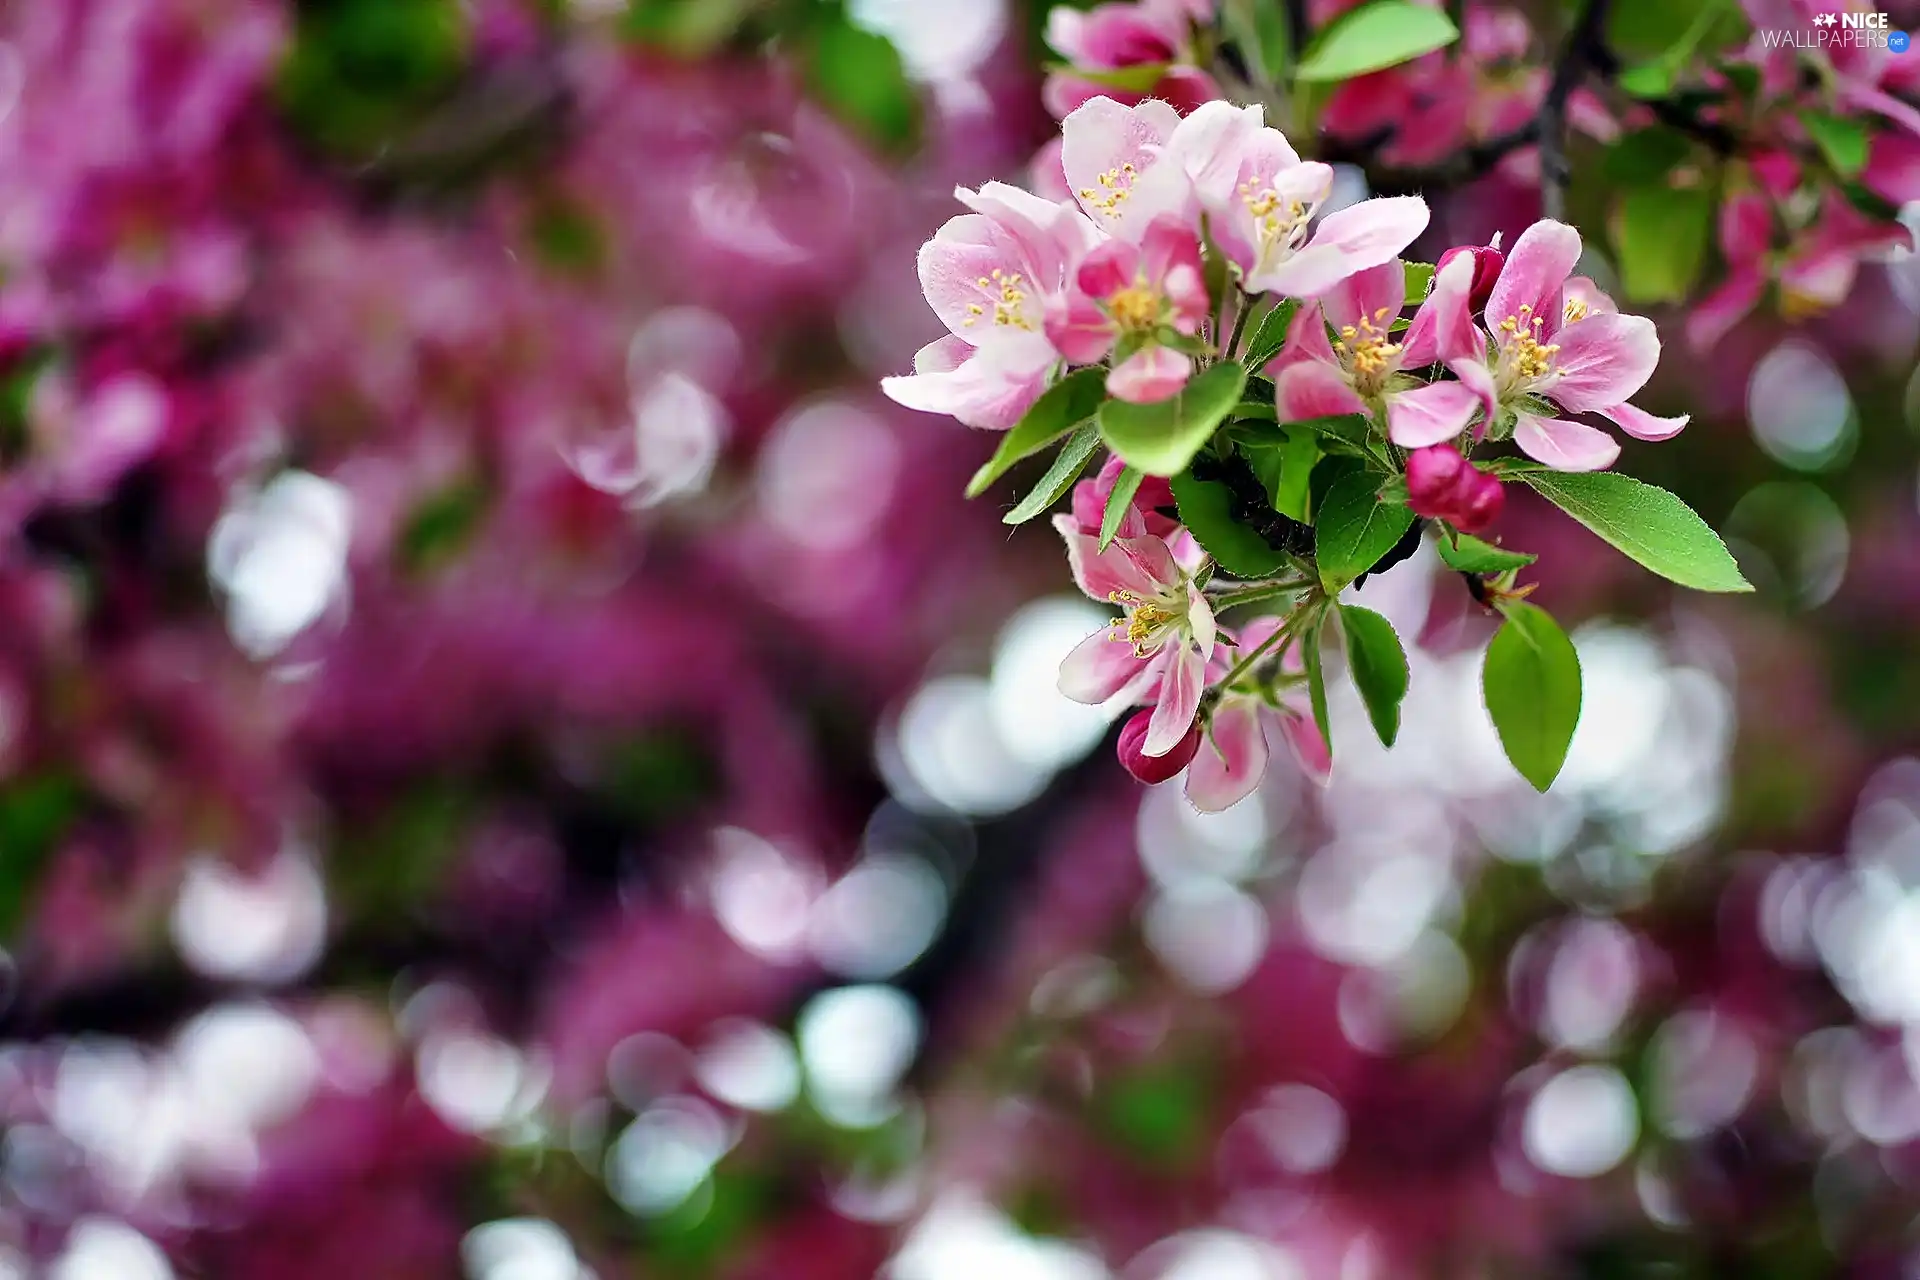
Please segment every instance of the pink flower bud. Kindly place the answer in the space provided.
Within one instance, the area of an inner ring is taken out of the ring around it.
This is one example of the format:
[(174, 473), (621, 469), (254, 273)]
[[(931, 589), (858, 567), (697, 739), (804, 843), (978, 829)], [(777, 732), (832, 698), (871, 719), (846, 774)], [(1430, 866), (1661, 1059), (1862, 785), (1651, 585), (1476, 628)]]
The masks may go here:
[(1436, 266), (1436, 272), (1458, 255), (1471, 255), (1474, 262), (1473, 278), (1470, 288), (1469, 305), (1471, 312), (1478, 313), (1483, 309), (1493, 287), (1503, 268), (1505, 260), (1502, 251), (1491, 246), (1460, 246), (1448, 250), (1442, 254)]
[(1458, 451), (1449, 445), (1437, 444), (1409, 452), (1406, 462), (1409, 504), (1416, 514), (1429, 518), (1450, 518), (1458, 501), (1459, 484), (1468, 465)]
[(1504, 506), (1504, 492), (1499, 480), (1476, 469), (1451, 446), (1442, 444), (1411, 451), (1407, 459), (1408, 504), (1420, 516), (1448, 521), (1462, 532), (1475, 533), (1489, 526)]
[(1117, 745), (1117, 756), (1124, 767), (1137, 779), (1147, 784), (1158, 784), (1175, 776), (1190, 763), (1198, 751), (1202, 737), (1202, 728), (1197, 721), (1184, 737), (1166, 754), (1158, 756), (1147, 755), (1142, 749), (1153, 713), (1151, 709), (1144, 709), (1132, 716), (1122, 728)]
[(1487, 528), (1497, 518), (1504, 506), (1504, 488), (1496, 477), (1470, 469), (1473, 478), (1471, 491), (1451, 518), (1451, 522), (1460, 532), (1476, 534)]

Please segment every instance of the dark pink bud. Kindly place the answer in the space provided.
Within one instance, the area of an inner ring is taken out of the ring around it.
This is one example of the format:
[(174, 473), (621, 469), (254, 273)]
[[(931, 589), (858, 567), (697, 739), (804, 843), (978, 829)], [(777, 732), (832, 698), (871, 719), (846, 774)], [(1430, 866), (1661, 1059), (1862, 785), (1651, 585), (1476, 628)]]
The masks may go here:
[(1202, 729), (1197, 721), (1188, 732), (1170, 751), (1160, 756), (1147, 755), (1141, 748), (1147, 735), (1153, 712), (1148, 709), (1137, 712), (1122, 728), (1117, 745), (1117, 755), (1123, 766), (1138, 780), (1152, 785), (1163, 782), (1177, 775), (1196, 755), (1202, 739)]
[(1450, 518), (1460, 498), (1460, 482), (1468, 465), (1459, 452), (1449, 445), (1439, 444), (1411, 451), (1406, 458), (1409, 505), (1417, 514), (1429, 518)]
[(1493, 286), (1504, 266), (1504, 254), (1493, 246), (1460, 246), (1448, 250), (1442, 254), (1436, 266), (1436, 273), (1458, 255), (1466, 254), (1472, 256), (1474, 263), (1473, 277), (1470, 289), (1470, 311), (1477, 313), (1483, 309)]
[(1504, 490), (1499, 479), (1474, 470), (1474, 485), (1450, 521), (1463, 533), (1476, 534), (1486, 529), (1497, 518), (1504, 506)]

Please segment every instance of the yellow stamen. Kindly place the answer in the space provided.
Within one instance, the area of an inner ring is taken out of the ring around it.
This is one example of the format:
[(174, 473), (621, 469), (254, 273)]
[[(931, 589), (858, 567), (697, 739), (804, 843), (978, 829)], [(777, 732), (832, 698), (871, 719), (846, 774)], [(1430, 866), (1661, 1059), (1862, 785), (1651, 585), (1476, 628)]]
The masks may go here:
[(1129, 163), (1106, 171), (1096, 177), (1097, 187), (1081, 188), (1079, 194), (1083, 203), (1108, 218), (1117, 219), (1120, 215), (1120, 206), (1129, 198), (1136, 175), (1135, 166)]

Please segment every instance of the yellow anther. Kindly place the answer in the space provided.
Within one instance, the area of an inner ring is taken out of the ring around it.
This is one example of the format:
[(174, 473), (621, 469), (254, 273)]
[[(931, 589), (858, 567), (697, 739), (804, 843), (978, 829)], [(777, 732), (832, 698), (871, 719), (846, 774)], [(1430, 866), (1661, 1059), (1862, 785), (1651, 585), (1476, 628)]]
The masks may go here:
[(1111, 218), (1119, 218), (1119, 206), (1128, 199), (1135, 176), (1134, 165), (1126, 164), (1101, 173), (1097, 178), (1098, 188), (1082, 188), (1079, 192), (1082, 201), (1094, 210)]
[(1136, 330), (1153, 328), (1159, 321), (1163, 308), (1162, 300), (1158, 293), (1143, 284), (1137, 285), (1117, 292), (1107, 300), (1107, 308), (1114, 321), (1124, 329)]
[(1569, 324), (1585, 318), (1590, 314), (1590, 308), (1584, 300), (1577, 298), (1568, 298), (1565, 303), (1563, 315), (1563, 323)]

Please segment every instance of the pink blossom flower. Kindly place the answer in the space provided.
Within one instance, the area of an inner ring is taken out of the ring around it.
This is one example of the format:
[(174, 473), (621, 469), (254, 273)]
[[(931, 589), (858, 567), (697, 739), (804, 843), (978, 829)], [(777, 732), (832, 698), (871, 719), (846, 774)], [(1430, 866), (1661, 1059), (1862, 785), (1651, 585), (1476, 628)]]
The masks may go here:
[[(1688, 417), (1658, 418), (1626, 402), (1646, 384), (1659, 359), (1660, 343), (1652, 321), (1624, 314), (1587, 279), (1570, 275), (1582, 249), (1578, 231), (1562, 223), (1542, 219), (1518, 238), (1486, 303), (1485, 320), (1494, 337), (1490, 355), (1475, 333), (1472, 353), (1459, 346), (1460, 323), (1470, 304), (1457, 279), (1461, 259), (1450, 265), (1454, 282), (1437, 281), (1432, 299), (1437, 354), (1481, 400), (1491, 424), (1511, 413), (1515, 443), (1529, 456), (1561, 471), (1603, 470), (1618, 456), (1618, 443), (1601, 430), (1570, 419), (1548, 416), (1543, 409), (1600, 414), (1631, 436), (1646, 440), (1666, 440), (1684, 427)], [(1394, 441), (1408, 448), (1437, 443), (1445, 436), (1393, 433)]]
[(960, 188), (955, 195), (975, 212), (953, 218), (919, 251), (919, 276), (927, 299), (952, 334), (920, 349), (912, 375), (883, 379), (882, 388), (895, 401), (912, 409), (949, 414), (967, 425), (1002, 430), (1012, 426), (1040, 394), (1059, 356), (1043, 330), (1047, 301), (1063, 287), (1070, 266), (1093, 247), (1097, 234), (1091, 224), (1069, 205), (1058, 205), (1002, 183), (987, 183), (977, 193)]
[(1190, 116), (1172, 147), (1187, 169), (1217, 245), (1236, 266), (1249, 293), (1276, 292), (1312, 298), (1356, 272), (1394, 260), (1427, 226), (1430, 211), (1422, 198), (1409, 196), (1368, 199), (1330, 214), (1313, 226), (1314, 215), (1332, 192), (1333, 170), (1326, 164), (1302, 161), (1280, 131), (1257, 126), (1258, 116), (1242, 113), (1231, 121), (1221, 114)]
[(1894, 246), (1911, 247), (1912, 234), (1904, 225), (1881, 223), (1860, 212), (1840, 193), (1829, 193), (1813, 223), (1789, 237), (1785, 248), (1776, 250), (1777, 226), (1774, 203), (1764, 193), (1751, 191), (1732, 196), (1721, 206), (1718, 227), (1721, 251), (1728, 267), (1724, 281), (1697, 304), (1687, 322), (1688, 339), (1697, 349), (1710, 349), (1762, 301), (1769, 279), (1776, 279), (1780, 287), (1779, 310), (1791, 320), (1822, 312), (1843, 303), (1852, 291), (1862, 259)]
[(1089, 252), (1076, 270), (1072, 287), (1048, 301), (1044, 332), (1055, 348), (1072, 364), (1095, 364), (1119, 346), (1132, 352), (1109, 372), (1106, 387), (1116, 398), (1136, 402), (1160, 401), (1178, 392), (1192, 372), (1192, 358), (1159, 342), (1163, 330), (1189, 337), (1197, 335), (1210, 310), (1199, 241), (1184, 221), (1166, 215), (1153, 221), (1139, 245), (1112, 239)]
[(1055, 117), (1064, 117), (1095, 96), (1110, 96), (1132, 103), (1151, 96), (1187, 111), (1222, 95), (1213, 79), (1196, 65), (1195, 26), (1212, 20), (1213, 0), (1141, 0), (1137, 3), (1106, 3), (1085, 11), (1058, 5), (1048, 16), (1046, 42), (1077, 69), (1097, 73), (1159, 68), (1160, 74), (1145, 91), (1135, 95), (1070, 71), (1050, 74), (1043, 90), (1044, 101)]
[(1124, 614), (1114, 625), (1087, 638), (1062, 661), (1058, 684), (1065, 697), (1095, 705), (1119, 698), (1132, 704), (1153, 697), (1155, 705), (1141, 749), (1146, 755), (1164, 755), (1175, 749), (1193, 724), (1218, 635), (1211, 606), (1192, 574), (1182, 566), (1165, 540), (1151, 535), (1118, 536), (1101, 552), (1098, 537), (1083, 532), (1072, 516), (1058, 515), (1053, 521), (1066, 543), (1074, 581), (1092, 599), (1121, 605)]
[(1411, 451), (1407, 456), (1406, 473), (1411, 510), (1423, 517), (1445, 520), (1464, 533), (1481, 532), (1497, 518), (1504, 504), (1504, 491), (1498, 479), (1475, 468), (1452, 445), (1438, 444)]
[[(1285, 741), (1305, 774), (1324, 783), (1331, 771), (1331, 749), (1297, 696), (1286, 697), (1277, 706), (1259, 688), (1229, 687), (1223, 690), (1207, 727), (1206, 739), (1188, 766), (1184, 795), (1201, 812), (1221, 812), (1242, 800), (1256, 788), (1264, 774), (1269, 756), (1269, 733), (1276, 733)], [(1278, 618), (1262, 618), (1240, 629), (1240, 646), (1249, 652), (1267, 640), (1282, 623)], [(1297, 671), (1299, 662), (1290, 655), (1282, 663)]]
[[(1446, 380), (1427, 384), (1401, 370), (1407, 363), (1407, 343), (1395, 341), (1390, 328), (1404, 304), (1404, 271), (1398, 259), (1359, 272), (1335, 284), (1322, 299), (1299, 309), (1290, 328), (1287, 342), (1268, 369), (1275, 381), (1276, 405), (1284, 422), (1385, 409), (1394, 439), (1431, 437), (1446, 440), (1466, 430), (1480, 399), (1461, 383)], [(1336, 342), (1327, 337), (1329, 323), (1340, 336)], [(1427, 333), (1433, 326), (1424, 322), (1418, 332)], [(1423, 313), (1436, 305), (1431, 301), (1422, 308)]]
[(1061, 159), (1065, 178), (1081, 208), (1100, 229), (1122, 239), (1138, 241), (1155, 219), (1167, 214), (1192, 222), (1197, 214), (1192, 185), (1177, 158), (1168, 154), (1175, 132), (1183, 124), (1177, 112), (1167, 103), (1150, 99), (1131, 107), (1101, 95), (1086, 102), (1062, 120)]

